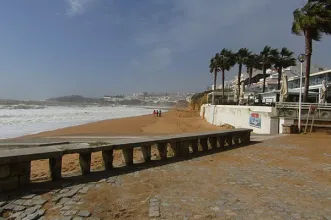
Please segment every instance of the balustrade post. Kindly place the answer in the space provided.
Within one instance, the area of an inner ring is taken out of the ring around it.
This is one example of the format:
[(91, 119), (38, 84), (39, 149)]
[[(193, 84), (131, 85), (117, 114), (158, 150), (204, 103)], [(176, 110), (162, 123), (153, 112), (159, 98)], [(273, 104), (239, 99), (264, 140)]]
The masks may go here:
[(181, 154), (182, 156), (186, 156), (189, 155), (189, 142), (187, 141), (182, 141), (181, 143), (180, 141), (180, 146)]
[(200, 140), (200, 144), (202, 148), (203, 152), (209, 151), (208, 150), (208, 145), (207, 138), (201, 138)]
[(227, 142), (228, 147), (232, 147), (233, 143), (232, 145), (232, 141), (233, 137), (232, 139), (232, 134), (228, 134), (225, 138), (226, 144)]
[(80, 153), (79, 156), (79, 162), (81, 170), (81, 171), (83, 175), (86, 174), (90, 173), (91, 167), (91, 153)]
[(166, 143), (157, 143), (157, 148), (159, 152), (159, 154), (161, 158), (161, 160), (163, 160), (167, 158), (167, 150)]
[(130, 166), (133, 165), (133, 148), (124, 148), (123, 150), (122, 148), (122, 153), (124, 161), (126, 165), (126, 166)]
[(105, 170), (109, 170), (113, 168), (113, 149), (109, 150), (106, 150), (102, 151), (103, 162), (105, 169)]
[(55, 181), (61, 179), (62, 177), (61, 173), (62, 169), (62, 156), (58, 157), (49, 159), (49, 165), (50, 173), (52, 181)]
[(199, 151), (198, 148), (199, 140), (198, 139), (196, 140), (192, 140), (191, 139), (190, 144), (192, 148), (193, 153), (197, 153)]
[(151, 159), (151, 145), (145, 145), (141, 147), (141, 151), (145, 162), (149, 162)]
[(217, 141), (216, 137), (209, 137), (209, 142), (212, 148), (213, 149), (217, 149)]
[(218, 139), (218, 142), (221, 149), (225, 148), (224, 147), (225, 142), (224, 144), (225, 141), (225, 137), (224, 136), (220, 136), (216, 139)]

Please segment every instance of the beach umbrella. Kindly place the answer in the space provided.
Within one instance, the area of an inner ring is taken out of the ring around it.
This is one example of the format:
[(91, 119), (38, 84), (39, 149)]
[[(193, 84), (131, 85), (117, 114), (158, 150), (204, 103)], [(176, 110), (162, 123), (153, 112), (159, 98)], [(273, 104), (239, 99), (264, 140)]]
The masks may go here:
[(282, 76), (282, 82), (280, 92), (280, 102), (286, 102), (286, 101), (288, 97), (288, 81), (287, 77), (285, 73), (283, 73)]
[(320, 103), (325, 103), (326, 101), (326, 97), (327, 93), (326, 95), (327, 91), (326, 82), (324, 79), (322, 82), (321, 95), (320, 99)]

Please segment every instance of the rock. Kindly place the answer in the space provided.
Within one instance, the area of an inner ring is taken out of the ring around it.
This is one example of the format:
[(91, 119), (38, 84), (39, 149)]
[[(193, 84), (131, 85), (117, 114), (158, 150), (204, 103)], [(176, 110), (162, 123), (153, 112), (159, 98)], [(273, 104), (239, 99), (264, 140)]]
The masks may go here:
[(73, 207), (69, 206), (65, 205), (67, 206), (63, 206), (60, 210), (62, 211), (65, 210), (69, 210)]
[(32, 200), (26, 200), (23, 205), (26, 206), (33, 206)]
[(36, 220), (41, 216), (44, 214), (41, 215), (42, 212), (38, 212), (40, 211), (36, 212), (32, 214), (28, 215), (24, 218), (22, 219), (25, 220)]
[(77, 202), (81, 200), (81, 198), (77, 197), (77, 194), (75, 197), (71, 198), (71, 200)]
[(89, 187), (86, 186), (84, 187), (78, 191), (80, 192), (78, 193), (86, 194), (88, 192), (89, 188)]
[(5, 210), (12, 210), (17, 206), (15, 205), (10, 203), (6, 205), (2, 208)]
[(72, 218), (72, 216), (66, 216), (60, 219), (57, 220), (71, 220)]
[(70, 211), (63, 212), (65, 213), (62, 215), (67, 216), (72, 216), (76, 214), (78, 212), (74, 210), (70, 210)]
[(18, 205), (14, 207), (13, 211), (17, 212), (25, 210), (25, 207), (23, 206)]
[(56, 196), (52, 198), (52, 201), (56, 203), (57, 202), (64, 196), (62, 195), (56, 195)]
[(149, 209), (150, 213), (152, 211), (159, 211), (159, 207), (157, 206), (150, 206)]
[(298, 213), (294, 213), (296, 214), (291, 214), (291, 216), (295, 219), (302, 219), (301, 215)]
[(45, 214), (46, 210), (44, 209), (40, 209), (38, 212), (40, 216), (43, 216)]
[(51, 210), (60, 209), (64, 206), (61, 205), (57, 205), (53, 207), (52, 206)]
[(33, 199), (32, 202), (33, 205), (43, 205), (48, 201), (45, 199)]
[(107, 179), (107, 183), (115, 183), (117, 179), (117, 177), (111, 177)]
[(69, 188), (65, 188), (61, 190), (60, 189), (59, 194), (64, 194), (70, 191), (70, 189)]
[(24, 212), (17, 212), (13, 214), (8, 217), (8, 220), (13, 220), (20, 219), (21, 218), (21, 214)]
[(86, 210), (83, 210), (79, 211), (77, 215), (83, 217), (88, 217), (92, 214), (88, 211)]
[(220, 210), (220, 208), (216, 207), (210, 207), (210, 209), (216, 212), (219, 212)]
[(76, 205), (77, 203), (74, 201), (70, 201), (69, 199), (69, 201), (64, 204), (64, 205), (68, 206), (72, 205)]
[(90, 217), (85, 220), (102, 220), (99, 218), (94, 217)]
[(224, 210), (225, 214), (229, 216), (236, 216), (238, 215), (234, 212), (230, 210)]
[(6, 205), (7, 203), (3, 201), (0, 201), (0, 207), (2, 207)]
[(83, 220), (83, 218), (81, 217), (74, 217), (73, 220)]
[(29, 215), (34, 213), (42, 207), (40, 206), (34, 206), (36, 207), (31, 207), (26, 209), (24, 212), (25, 215)]
[(37, 195), (33, 194), (31, 194), (29, 195), (23, 196), (22, 199), (31, 199), (35, 197)]
[(149, 211), (149, 217), (152, 217), (150, 218), (155, 217), (159, 217), (160, 216), (160, 212), (158, 211)]
[(70, 199), (65, 197), (61, 199), (57, 204), (58, 205), (62, 205), (69, 201), (70, 201)]
[(102, 179), (97, 182), (101, 183), (106, 182), (106, 179)]
[(21, 205), (20, 206), (24, 205), (24, 204), (26, 200), (22, 199), (20, 199), (13, 202), (13, 203), (17, 205)]
[(64, 197), (66, 197), (70, 198), (74, 196), (78, 191), (78, 189), (73, 189), (68, 192), (64, 194)]
[(152, 198), (151, 200), (150, 198), (150, 203), (157, 202), (158, 202), (158, 199), (156, 198)]

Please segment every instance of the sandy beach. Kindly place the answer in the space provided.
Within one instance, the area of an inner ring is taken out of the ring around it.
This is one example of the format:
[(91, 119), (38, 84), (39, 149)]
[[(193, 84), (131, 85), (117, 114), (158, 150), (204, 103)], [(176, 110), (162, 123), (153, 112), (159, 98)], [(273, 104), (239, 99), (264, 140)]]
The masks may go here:
[[(59, 137), (86, 136), (137, 136), (158, 135), (162, 135), (183, 133), (221, 130), (225, 128), (214, 126), (208, 123), (200, 117), (198, 112), (185, 109), (172, 109), (164, 114), (162, 114), (162, 117), (154, 117), (152, 114), (150, 115), (102, 121), (51, 131), (44, 132), (37, 134), (25, 136), (18, 138), (24, 140), (31, 138)], [(48, 164), (48, 160), (32, 161), (31, 176), (33, 180), (44, 179), (49, 179)], [(78, 156), (77, 154), (72, 154), (63, 156), (62, 169), (63, 173), (79, 171)], [(102, 159), (101, 152), (92, 154), (92, 159), (91, 163), (92, 169), (98, 169), (102, 168)], [(119, 166), (123, 165), (121, 151), (114, 151), (114, 165)], [(135, 154), (134, 159), (138, 161), (143, 159), (138, 150)], [(158, 157), (156, 149), (152, 149), (152, 154), (154, 157)]]
[(71, 136), (135, 136), (158, 135), (174, 134), (192, 132), (209, 131), (223, 129), (223, 128), (211, 125), (199, 117), (199, 112), (185, 109), (172, 109), (167, 112), (162, 114), (162, 117), (153, 117), (153, 114), (149, 115), (116, 119), (100, 121), (77, 126), (70, 127), (31, 135), (24, 136), (19, 138), (41, 138), (48, 137)]

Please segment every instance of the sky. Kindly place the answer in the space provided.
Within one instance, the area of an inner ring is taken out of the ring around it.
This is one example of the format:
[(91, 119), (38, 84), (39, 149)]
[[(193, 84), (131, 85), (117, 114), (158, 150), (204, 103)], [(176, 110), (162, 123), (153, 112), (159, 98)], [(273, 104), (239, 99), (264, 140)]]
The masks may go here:
[[(297, 54), (304, 52), (304, 37), (291, 35), (292, 11), (304, 4), (304, 0), (155, 0), (1, 0), (0, 8), (0, 98), (23, 99), (41, 99), (74, 94), (89, 97), (101, 97), (105, 95), (130, 94), (136, 92), (195, 92), (202, 91), (212, 84), (213, 78), (209, 71), (209, 59), (225, 47), (234, 51), (245, 46), (257, 54), (268, 44), (275, 48), (287, 47)], [(313, 62), (330, 68), (331, 37), (325, 36), (321, 42), (314, 43), (313, 54)], [(226, 73), (226, 80), (233, 78), (237, 73), (238, 68), (234, 67), (230, 72)], [(218, 83), (222, 82), (219, 76)]]

